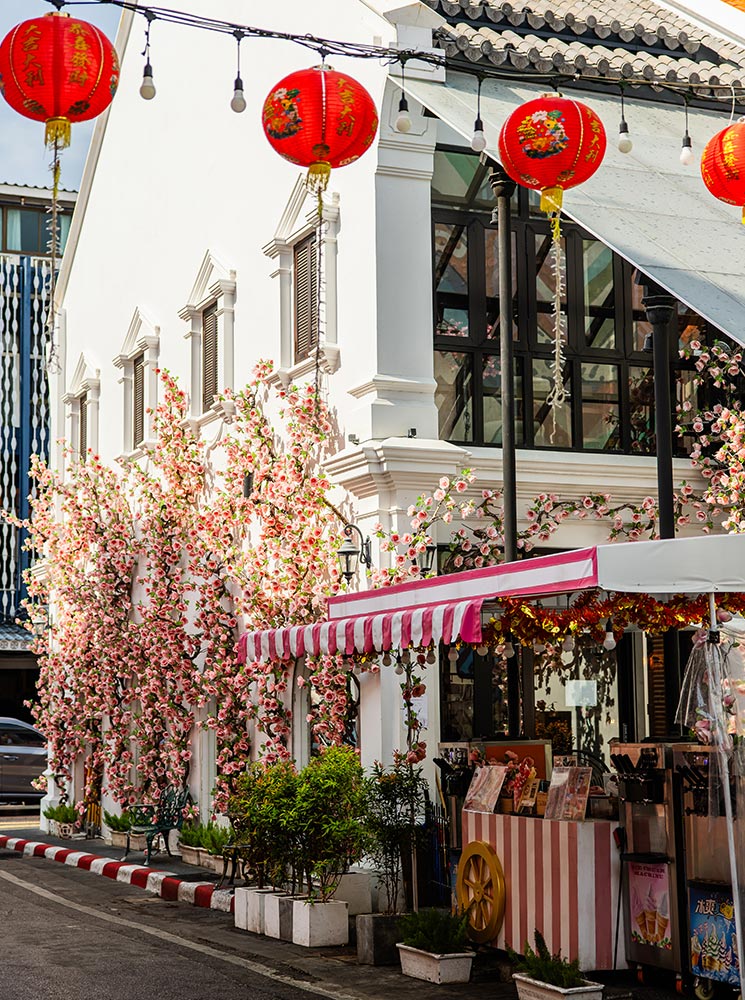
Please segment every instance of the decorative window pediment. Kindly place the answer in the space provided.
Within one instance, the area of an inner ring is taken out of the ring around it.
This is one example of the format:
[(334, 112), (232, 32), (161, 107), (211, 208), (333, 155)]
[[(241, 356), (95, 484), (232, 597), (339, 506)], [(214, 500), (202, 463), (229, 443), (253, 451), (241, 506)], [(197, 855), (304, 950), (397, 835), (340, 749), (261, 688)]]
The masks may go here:
[[(272, 240), (263, 247), (264, 253), (278, 264), (271, 277), (278, 277), (280, 286), (280, 360), (278, 375), (284, 383), (314, 370), (317, 357), (324, 371), (331, 374), (339, 368), (340, 359), (337, 337), (337, 241), (340, 217), (338, 192), (327, 193), (322, 200), (322, 220), (320, 266), (315, 245), (310, 246), (318, 227), (318, 202), (308, 191), (304, 175), (300, 175), (295, 183)], [(303, 274), (298, 274), (298, 261), (308, 264)], [(317, 303), (317, 280), (321, 284), (320, 309)], [(297, 252), (306, 246), (311, 249), (304, 257)]]
[(159, 361), (160, 329), (143, 309), (137, 307), (134, 311), (122, 348), (113, 363), (122, 370), (123, 402), (123, 445), (125, 454), (131, 455), (153, 443), (152, 414), (147, 411), (156, 409), (158, 386), (156, 373)]
[(63, 397), (66, 413), (66, 435), (68, 440), (74, 447), (78, 461), (85, 461), (88, 449), (97, 454), (99, 446), (99, 432), (100, 371), (85, 354), (81, 354), (72, 375), (68, 391)]
[(190, 325), (186, 337), (191, 343), (191, 372), (190, 415), (194, 418), (205, 418), (218, 413), (210, 401), (214, 394), (234, 385), (234, 313), (236, 294), (236, 271), (227, 269), (209, 249), (203, 259), (186, 304), (179, 312), (179, 316)]

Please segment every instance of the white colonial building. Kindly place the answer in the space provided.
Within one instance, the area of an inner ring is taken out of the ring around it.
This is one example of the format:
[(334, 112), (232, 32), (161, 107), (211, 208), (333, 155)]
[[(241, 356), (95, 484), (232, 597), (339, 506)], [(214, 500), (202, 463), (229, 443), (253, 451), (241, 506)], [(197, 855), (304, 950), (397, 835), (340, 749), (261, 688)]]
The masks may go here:
[[(601, 491), (631, 502), (657, 492), (648, 332), (636, 271), (680, 300), (670, 359), (682, 394), (690, 375), (677, 361), (677, 344), (711, 334), (743, 338), (743, 235), (734, 214), (707, 194), (696, 168), (679, 164), (683, 102), (647, 87), (626, 91), (626, 112), (635, 146), (626, 157), (616, 150), (619, 88), (608, 81), (669, 79), (700, 84), (700, 104), (713, 97), (707, 83), (745, 80), (745, 51), (663, 11), (621, 0), (613, 17), (600, 0), (553, 4), (478, 3), (408, 0), (288, 0), (250, 12), (263, 28), (362, 43), (437, 51), (448, 57), (448, 69), (410, 59), (405, 64), (412, 129), (396, 131), (402, 67), (375, 60), (330, 59), (366, 86), (381, 112), (378, 139), (358, 163), (334, 171), (324, 201), (321, 337), (302, 310), (317, 209), (299, 170), (275, 155), (261, 132), (261, 106), (267, 92), (283, 75), (312, 63), (308, 50), (281, 40), (244, 40), (242, 48), (247, 111), (236, 115), (230, 108), (235, 50), (230, 36), (153, 24), (151, 59), (158, 96), (141, 100), (143, 18), (125, 11), (116, 42), (124, 67), (113, 107), (96, 125), (58, 287), (61, 367), (54, 388), (54, 439), (64, 435), (82, 455), (90, 446), (106, 460), (141, 457), (151, 432), (146, 411), (158, 398), (157, 366), (168, 367), (189, 390), (192, 420), (206, 438), (218, 438), (225, 415), (212, 401), (216, 391), (245, 384), (257, 359), (271, 357), (284, 381), (311, 379), (320, 353), (323, 388), (339, 420), (345, 446), (327, 463), (330, 476), (347, 495), (363, 535), (377, 522), (406, 529), (408, 506), (444, 476), (470, 465), (478, 488), (502, 486), (500, 392), (495, 340), (497, 235), (487, 165), (469, 148), (477, 101), (474, 68), (484, 70), (481, 105), (490, 156), (496, 156), (496, 134), (508, 111), (543, 89), (542, 77), (559, 69), (601, 116), (610, 140), (605, 164), (590, 182), (565, 197), (567, 373), (572, 395), (552, 436), (548, 407), (552, 281), (548, 261), (549, 227), (525, 189), (513, 198), (513, 259), (519, 510), (539, 491), (571, 496)], [(427, 740), (491, 737), (508, 729), (503, 691), (494, 692), (488, 662), (455, 667), (428, 669)], [(604, 735), (650, 733), (662, 692), (654, 657), (638, 657), (631, 644), (620, 656), (615, 708)], [(363, 677), (359, 726), (364, 760), (387, 759), (404, 738), (397, 677), (385, 671)], [(603, 542), (609, 526), (596, 521), (569, 521), (550, 542), (554, 550)], [(202, 737), (192, 778), (194, 794), (207, 811), (215, 771), (208, 737)], [(689, 126), (696, 150), (727, 121), (721, 110), (691, 107)], [(240, 0), (189, 0), (183, 4), (238, 23), (247, 13)], [(681, 451), (675, 474), (690, 477), (689, 464)], [(553, 709), (564, 710), (561, 693), (553, 692)]]

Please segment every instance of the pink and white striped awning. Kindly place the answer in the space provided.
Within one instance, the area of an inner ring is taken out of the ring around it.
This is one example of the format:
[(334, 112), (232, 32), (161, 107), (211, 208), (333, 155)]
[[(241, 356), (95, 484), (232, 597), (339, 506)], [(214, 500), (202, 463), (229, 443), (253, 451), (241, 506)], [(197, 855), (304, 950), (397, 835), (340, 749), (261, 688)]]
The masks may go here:
[(309, 625), (244, 633), (239, 640), (239, 659), (243, 662), (295, 659), (304, 655), (369, 653), (401, 648), (426, 646), (442, 641), (448, 644), (458, 639), (471, 643), (481, 642), (481, 612), (483, 598), (434, 605), (411, 607), (402, 610), (326, 621)]
[(460, 640), (471, 643), (481, 643), (481, 610), (484, 602), (523, 596), (525, 600), (598, 588), (608, 591), (658, 594), (728, 592), (745, 592), (745, 534), (615, 544), (587, 548), (373, 590), (338, 595), (328, 601), (328, 620), (308, 625), (244, 633), (239, 640), (239, 657), (253, 661), (279, 660), (329, 653), (365, 653)]

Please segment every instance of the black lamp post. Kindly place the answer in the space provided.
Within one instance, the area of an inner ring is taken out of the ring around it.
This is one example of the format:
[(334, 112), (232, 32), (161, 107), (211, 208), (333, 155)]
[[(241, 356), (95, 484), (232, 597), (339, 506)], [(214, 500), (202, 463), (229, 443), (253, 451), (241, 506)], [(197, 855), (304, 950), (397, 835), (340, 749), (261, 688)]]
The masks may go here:
[[(350, 582), (355, 574), (359, 563), (369, 568), (372, 564), (370, 539), (363, 536), (361, 530), (355, 525), (351, 523), (346, 523), (343, 529), (345, 540), (337, 551), (341, 573), (346, 581)], [(355, 531), (359, 539), (359, 546), (353, 540), (353, 535)]]
[[(645, 294), (642, 303), (652, 330), (655, 409), (655, 431), (657, 462), (659, 535), (661, 539), (675, 539), (675, 520), (673, 474), (672, 401), (670, 360), (671, 356), (670, 326), (676, 307), (676, 299), (638, 271), (635, 282), (645, 287)], [(665, 697), (668, 728), (674, 734), (677, 730), (674, 721), (680, 694), (681, 678), (680, 654), (677, 630), (671, 629), (663, 635), (665, 674)]]
[(490, 173), (489, 181), (497, 201), (497, 207), (492, 216), (492, 223), (496, 222), (498, 227), (498, 269), (501, 407), (502, 429), (503, 511), (504, 525), (504, 557), (506, 562), (516, 561), (517, 557), (517, 520), (515, 444), (515, 403), (514, 399), (512, 318), (511, 201), (516, 185), (501, 166), (495, 166)]
[(426, 547), (425, 551), (420, 554), (417, 558), (417, 564), (423, 577), (428, 576), (434, 567), (437, 550), (437, 546), (433, 543), (429, 543)]

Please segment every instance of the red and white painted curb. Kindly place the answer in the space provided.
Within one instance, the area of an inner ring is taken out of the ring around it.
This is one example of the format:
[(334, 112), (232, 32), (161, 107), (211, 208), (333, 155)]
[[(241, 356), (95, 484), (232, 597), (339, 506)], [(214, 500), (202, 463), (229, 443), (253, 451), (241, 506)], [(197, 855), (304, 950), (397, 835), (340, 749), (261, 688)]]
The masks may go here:
[(126, 863), (45, 843), (4, 836), (0, 836), (0, 848), (5, 848), (29, 857), (42, 857), (142, 888), (166, 900), (182, 902), (197, 906), (228, 912), (233, 911), (234, 897), (231, 891), (216, 889), (214, 883), (186, 881), (162, 871), (139, 865)]

